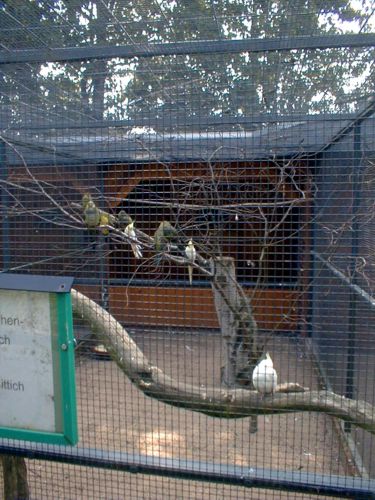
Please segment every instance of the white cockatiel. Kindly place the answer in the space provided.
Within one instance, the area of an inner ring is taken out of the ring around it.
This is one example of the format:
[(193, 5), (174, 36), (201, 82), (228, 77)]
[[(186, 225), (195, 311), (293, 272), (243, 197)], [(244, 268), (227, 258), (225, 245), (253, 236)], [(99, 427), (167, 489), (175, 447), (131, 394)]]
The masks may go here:
[(134, 227), (134, 222), (131, 222), (131, 223), (127, 225), (124, 231), (125, 236), (129, 238), (131, 240), (130, 243), (133, 253), (136, 258), (142, 258), (142, 255), (141, 246), (137, 241), (136, 233)]
[[(194, 263), (196, 258), (196, 250), (195, 248), (192, 240), (189, 240), (188, 244), (185, 248), (185, 254), (188, 260)], [(193, 266), (188, 265), (188, 268), (190, 285), (192, 285)]]
[(273, 366), (273, 362), (268, 352), (267, 352), (264, 359), (261, 360), (256, 366), (253, 371), (252, 380), (254, 387), (259, 393), (264, 394), (269, 394), (274, 392), (276, 388), (277, 384), (277, 373)]

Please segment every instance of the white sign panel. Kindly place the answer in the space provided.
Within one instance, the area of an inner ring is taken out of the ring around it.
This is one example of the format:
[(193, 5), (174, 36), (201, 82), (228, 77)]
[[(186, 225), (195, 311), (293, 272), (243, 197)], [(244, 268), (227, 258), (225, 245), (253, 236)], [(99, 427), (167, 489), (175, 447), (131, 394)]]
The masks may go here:
[(51, 313), (49, 293), (5, 290), (0, 290), (0, 426), (50, 432), (54, 432), (56, 427), (54, 396), (53, 358), (53, 351), (51, 337)]

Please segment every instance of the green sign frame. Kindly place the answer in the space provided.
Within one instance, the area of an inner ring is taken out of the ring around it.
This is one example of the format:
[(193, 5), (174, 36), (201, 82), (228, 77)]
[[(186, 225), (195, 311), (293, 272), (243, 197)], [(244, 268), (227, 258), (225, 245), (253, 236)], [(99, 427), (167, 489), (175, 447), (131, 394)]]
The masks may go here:
[[(20, 274), (15, 281), (14, 275), (7, 275), (12, 278), (6, 282), (4, 274), (0, 274), (0, 293), (8, 292), (19, 294), (26, 300), (30, 297), (37, 297), (41, 294), (48, 294), (41, 300), (48, 300), (50, 323), (50, 349), (52, 365), (52, 376), (53, 396), (49, 396), (53, 403), (49, 403), (54, 410), (53, 431), (40, 430), (33, 428), (24, 428), (3, 426), (0, 420), (0, 438), (4, 438), (62, 445), (75, 445), (78, 441), (78, 434), (76, 392), (74, 351), (75, 343), (73, 332), (72, 307), (69, 282), (61, 278), (24, 275), (25, 281), (19, 284)], [(60, 281), (56, 289), (56, 280)], [(0, 364), (2, 353), (0, 349)], [(39, 286), (34, 286), (37, 281)]]

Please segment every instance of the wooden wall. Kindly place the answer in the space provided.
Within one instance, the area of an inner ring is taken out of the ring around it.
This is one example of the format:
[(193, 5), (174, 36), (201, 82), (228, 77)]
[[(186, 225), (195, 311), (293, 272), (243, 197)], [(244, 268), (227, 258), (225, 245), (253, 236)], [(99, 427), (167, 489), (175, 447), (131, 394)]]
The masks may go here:
[[(150, 279), (150, 286), (112, 286), (109, 291), (109, 307), (115, 317), (127, 325), (142, 325), (205, 328), (214, 328), (218, 326), (210, 288), (186, 287), (152, 286), (155, 275), (143, 267), (138, 268), (139, 262), (133, 259), (129, 248), (117, 250), (111, 247), (112, 252), (104, 265), (110, 279), (128, 279), (137, 274), (137, 278)], [(41, 261), (40, 266), (33, 266), (32, 272), (53, 274), (57, 269), (59, 273), (70, 274), (84, 278), (94, 278), (98, 276), (98, 261), (95, 254), (86, 254), (71, 256), (71, 252), (87, 246), (87, 240), (77, 240), (77, 236), (87, 234), (57, 226), (51, 227), (36, 219), (32, 221), (25, 217), (10, 220), (10, 243), (14, 252), (12, 264), (17, 265)], [(174, 178), (188, 181), (197, 178), (210, 180), (210, 173), (206, 163), (191, 164), (170, 165), (167, 170), (162, 164), (136, 165), (109, 165), (105, 175), (106, 194), (111, 197), (112, 210), (115, 214), (130, 195), (144, 182)], [(300, 291), (269, 288), (264, 284), (255, 292), (253, 303), (256, 318), (260, 328), (278, 330), (294, 330), (299, 317), (303, 316), (307, 306)], [(231, 181), (250, 186), (255, 183), (260, 189), (259, 193), (271, 191), (279, 181), (278, 169), (273, 163), (263, 162), (243, 162), (223, 163), (215, 167), (215, 180)], [(63, 194), (68, 193), (68, 201), (79, 201), (83, 192), (99, 184), (99, 176), (94, 167), (68, 168), (65, 177), (48, 167), (35, 168), (33, 172), (38, 179), (48, 182)], [(239, 272), (244, 269), (251, 274), (245, 266), (247, 260), (257, 262), (259, 254), (259, 233), (256, 220), (251, 226), (232, 230), (222, 242), (226, 255), (231, 255), (236, 259)], [(285, 222), (290, 225), (283, 230), (280, 246), (275, 246), (273, 255), (268, 251), (268, 271), (281, 266), (297, 251), (303, 252), (304, 248), (287, 247), (289, 226), (293, 228), (294, 221)], [(140, 217), (136, 219), (140, 228), (151, 234), (164, 215), (154, 212), (142, 212), (145, 220)], [(294, 202), (300, 195), (292, 182), (285, 182), (280, 191), (283, 201)], [(30, 180), (22, 168), (10, 169), (10, 180), (15, 183), (27, 184)], [(46, 201), (20, 191), (17, 195), (25, 198), (25, 207), (33, 203), (34, 208), (47, 205)], [(168, 278), (187, 279), (185, 268), (174, 268), (170, 266), (168, 270)], [(85, 291), (96, 300), (101, 299), (98, 287), (85, 287)], [(299, 162), (300, 185), (305, 185), (306, 164)], [(285, 282), (289, 271), (283, 267), (280, 280)], [(303, 262), (306, 281), (310, 262)], [(253, 276), (241, 276), (251, 282)], [(295, 275), (295, 284), (302, 277)], [(252, 272), (256, 278), (257, 270), (255, 266)], [(88, 170), (94, 174), (87, 179)], [(249, 196), (256, 206), (257, 201)], [(284, 213), (280, 212), (279, 217), (283, 218)], [(307, 207), (305, 217), (309, 217)], [(307, 229), (303, 239), (307, 238)]]
[[(193, 288), (118, 286), (111, 286), (109, 290), (109, 311), (124, 325), (141, 326), (183, 327), (206, 328), (218, 328), (218, 324), (211, 289), (194, 287)], [(300, 292), (292, 290), (284, 290), (267, 289), (263, 290), (256, 290), (253, 299), (254, 314), (259, 327), (263, 329), (279, 331), (288, 331), (295, 330), (298, 320), (297, 315)], [(78, 289), (95, 300), (99, 300), (100, 294), (97, 286), (77, 286)], [(252, 294), (254, 290), (247, 290), (247, 294)]]

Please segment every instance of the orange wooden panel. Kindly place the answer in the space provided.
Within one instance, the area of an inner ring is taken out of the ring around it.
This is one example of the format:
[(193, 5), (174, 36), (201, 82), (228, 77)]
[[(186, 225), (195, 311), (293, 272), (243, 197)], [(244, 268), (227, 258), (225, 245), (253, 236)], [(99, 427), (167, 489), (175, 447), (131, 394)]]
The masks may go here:
[[(62, 168), (47, 166), (35, 166), (32, 170), (33, 176), (39, 181), (49, 183), (53, 185), (70, 184), (78, 193), (82, 194), (87, 191), (90, 191), (90, 186), (95, 186), (98, 182), (95, 170), (93, 168), (90, 177), (90, 184), (87, 183), (87, 180), (80, 179), (77, 174), (68, 169), (63, 170), (63, 166)], [(20, 185), (29, 183), (33, 185), (35, 181), (31, 178), (28, 172), (20, 166), (16, 168), (10, 168), (8, 176), (9, 181)], [(91, 168), (88, 165), (87, 168)]]
[(213, 328), (217, 328), (217, 320), (214, 308), (212, 295), (209, 290), (196, 288), (192, 289), (161, 287), (111, 287), (109, 292), (111, 313), (119, 320), (127, 324), (170, 326)]
[[(202, 288), (142, 287), (113, 286), (109, 288), (110, 306), (110, 312), (121, 322), (128, 325), (164, 326), (206, 328), (218, 328), (218, 324), (211, 290), (207, 288)], [(292, 330), (296, 328), (297, 318), (294, 312), (297, 308), (301, 297), (299, 292), (291, 290), (269, 290), (257, 290), (253, 299), (253, 309), (259, 327), (263, 329)], [(98, 286), (86, 286), (78, 285), (77, 289), (96, 301), (100, 301), (100, 290)], [(254, 290), (247, 290), (247, 294), (252, 294)]]
[[(111, 287), (109, 292), (111, 313), (120, 321), (129, 325), (144, 325), (207, 328), (218, 328), (218, 324), (211, 289), (203, 288), (139, 287), (124, 287)], [(280, 330), (290, 330), (296, 328), (296, 318), (293, 311), (298, 300), (299, 293), (295, 291), (277, 290), (270, 289), (256, 291), (253, 301), (254, 314), (260, 328)], [(248, 294), (253, 292), (249, 289)]]
[(100, 286), (98, 285), (73, 285), (76, 290), (87, 296), (91, 299), (98, 303), (100, 303), (101, 292), (100, 291)]

